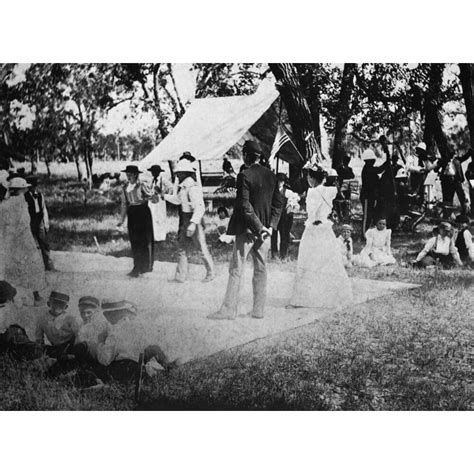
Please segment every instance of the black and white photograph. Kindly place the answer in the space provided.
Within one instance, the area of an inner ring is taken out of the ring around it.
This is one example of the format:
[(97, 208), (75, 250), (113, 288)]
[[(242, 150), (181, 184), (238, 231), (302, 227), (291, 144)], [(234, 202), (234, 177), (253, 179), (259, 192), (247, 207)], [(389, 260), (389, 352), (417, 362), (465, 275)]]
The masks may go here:
[[(42, 64), (2, 64), (1, 227), (2, 376), (14, 381), (2, 387), (2, 409), (142, 409), (472, 410), (474, 248), (471, 229), (474, 176), (474, 68), (472, 64), (293, 63), (200, 63)], [(25, 390), (21, 374), (27, 372), (35, 396)]]
[[(159, 42), (192, 43), (194, 33), (176, 25), (176, 35), (159, 32), (164, 16), (157, 24), (157, 44), (153, 54), (64, 54), (53, 56), (0, 54), (0, 417), (8, 413), (9, 421), (37, 424), (39, 414), (82, 412), (91, 427), (109, 426), (103, 437), (126, 435), (139, 443), (155, 431), (186, 453), (190, 436), (176, 434), (178, 420), (211, 428), (198, 436), (210, 450), (215, 442), (246, 443), (246, 436), (231, 428), (235, 415), (257, 439), (268, 415), (267, 431), (291, 412), (303, 413), (310, 432), (325, 420), (318, 436), (358, 438), (356, 429), (373, 415), (389, 412), (406, 420), (405, 440), (410, 439), (410, 423), (430, 426), (434, 419), (416, 418), (435, 412), (469, 414), (474, 408), (474, 57), (409, 54), (324, 54), (324, 41), (314, 41), (314, 54), (290, 54), (272, 50), (267, 56), (224, 54), (168, 54)], [(230, 32), (233, 44), (259, 24), (250, 12), (239, 12), (240, 29)], [(74, 416), (47, 436), (74, 431)], [(215, 42), (225, 41), (225, 26), (216, 20)], [(213, 412), (220, 413), (225, 430), (212, 429)], [(126, 412), (135, 412), (132, 429), (122, 425)], [(277, 463), (277, 444), (268, 448), (272, 467)], [(288, 461), (284, 472), (302, 472), (301, 466)], [(331, 425), (344, 412), (342, 431)], [(292, 431), (281, 426), (281, 436), (292, 438)], [(131, 463), (125, 472), (145, 470)], [(272, 40), (262, 28), (261, 41)]]

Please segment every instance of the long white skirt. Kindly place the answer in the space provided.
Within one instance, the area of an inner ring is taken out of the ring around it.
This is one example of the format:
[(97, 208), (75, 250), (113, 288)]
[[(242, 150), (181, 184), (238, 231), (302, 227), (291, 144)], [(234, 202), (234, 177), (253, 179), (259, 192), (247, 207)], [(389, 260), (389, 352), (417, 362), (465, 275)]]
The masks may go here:
[(300, 245), (298, 257), (296, 277), (290, 304), (295, 306), (328, 309), (337, 309), (351, 304), (353, 300), (352, 287), (344, 266), (337, 240), (331, 228), (331, 223), (316, 226), (312, 225), (305, 228)]
[(45, 269), (40, 249), (30, 230), (30, 217), (25, 199), (21, 196), (11, 198), (0, 203), (0, 244), (2, 248), (0, 252), (0, 279), (4, 279), (13, 285), (33, 291), (42, 291), (46, 286)]
[(154, 241), (158, 242), (167, 240), (166, 239), (167, 234), (166, 229), (166, 220), (167, 216), (166, 201), (160, 198), (160, 201), (156, 203), (149, 202), (152, 219), (154, 236)]

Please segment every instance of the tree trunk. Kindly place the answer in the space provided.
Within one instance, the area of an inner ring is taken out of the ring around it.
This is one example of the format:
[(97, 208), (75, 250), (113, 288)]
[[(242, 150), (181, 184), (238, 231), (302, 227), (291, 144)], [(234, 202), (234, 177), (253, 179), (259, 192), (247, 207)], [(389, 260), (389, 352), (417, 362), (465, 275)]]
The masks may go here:
[(460, 78), (466, 110), (467, 121), (469, 129), (470, 135), (470, 147), (474, 149), (474, 64), (464, 63), (459, 64), (460, 70)]
[(36, 150), (36, 154), (34, 153), (35, 152), (31, 153), (31, 174), (34, 175), (37, 173), (37, 167), (39, 160), (39, 150)]
[(448, 143), (447, 138), (443, 131), (440, 116), (440, 105), (439, 98), (441, 89), (443, 72), (446, 64), (433, 63), (431, 66), (429, 80), (429, 87), (425, 94), (424, 99), (425, 127), (425, 137), (429, 140), (431, 135), (433, 137), (443, 161), (446, 161), (450, 159), (452, 155), (452, 151)]
[(336, 117), (335, 126), (333, 145), (332, 162), (332, 167), (336, 169), (342, 164), (345, 153), (344, 140), (347, 134), (347, 126), (351, 112), (351, 99), (354, 86), (354, 77), (358, 66), (354, 63), (345, 63), (344, 66)]
[(301, 166), (314, 156), (318, 162), (322, 159), (315, 135), (316, 131), (313, 122), (308, 104), (301, 90), (301, 87), (296, 69), (292, 63), (274, 63), (269, 66), (277, 81), (277, 85), (288, 114), (288, 116), (293, 133), (296, 146), (303, 160), (298, 168), (301, 169)]

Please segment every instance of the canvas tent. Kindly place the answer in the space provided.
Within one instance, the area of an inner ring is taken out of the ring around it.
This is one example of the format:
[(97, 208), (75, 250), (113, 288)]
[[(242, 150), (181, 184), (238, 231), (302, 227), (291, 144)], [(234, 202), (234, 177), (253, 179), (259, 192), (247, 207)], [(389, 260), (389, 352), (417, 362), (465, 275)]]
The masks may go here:
[[(233, 96), (229, 97), (196, 99), (190, 105), (181, 119), (170, 134), (149, 154), (142, 161), (142, 165), (147, 167), (163, 161), (177, 161), (184, 151), (188, 151), (203, 163), (220, 160), (226, 155), (233, 159), (232, 148), (244, 140), (252, 138), (259, 141), (264, 152), (268, 156), (272, 146), (278, 122), (280, 102), (278, 92), (272, 80), (265, 80), (254, 94), (245, 96)], [(295, 152), (282, 150), (282, 158), (292, 162), (295, 158)]]

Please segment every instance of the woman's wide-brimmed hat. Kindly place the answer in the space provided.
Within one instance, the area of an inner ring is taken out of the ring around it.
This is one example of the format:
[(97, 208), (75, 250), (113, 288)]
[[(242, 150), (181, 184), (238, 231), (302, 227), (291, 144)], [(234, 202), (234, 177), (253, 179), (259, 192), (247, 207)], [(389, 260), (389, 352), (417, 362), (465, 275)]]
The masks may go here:
[(19, 177), (15, 177), (10, 180), (9, 184), (9, 188), (12, 189), (25, 189), (30, 187), (31, 185), (27, 183), (27, 181), (23, 178)]
[(120, 171), (126, 173), (138, 174), (142, 173), (136, 165), (127, 165), (125, 169), (123, 170)]
[(137, 314), (137, 309), (135, 305), (131, 302), (126, 300), (116, 301), (104, 300), (102, 303), (102, 311), (105, 317), (110, 323), (115, 324), (125, 317), (134, 318)]
[(195, 173), (196, 171), (192, 163), (188, 160), (180, 160), (176, 165), (174, 172), (177, 173)]

